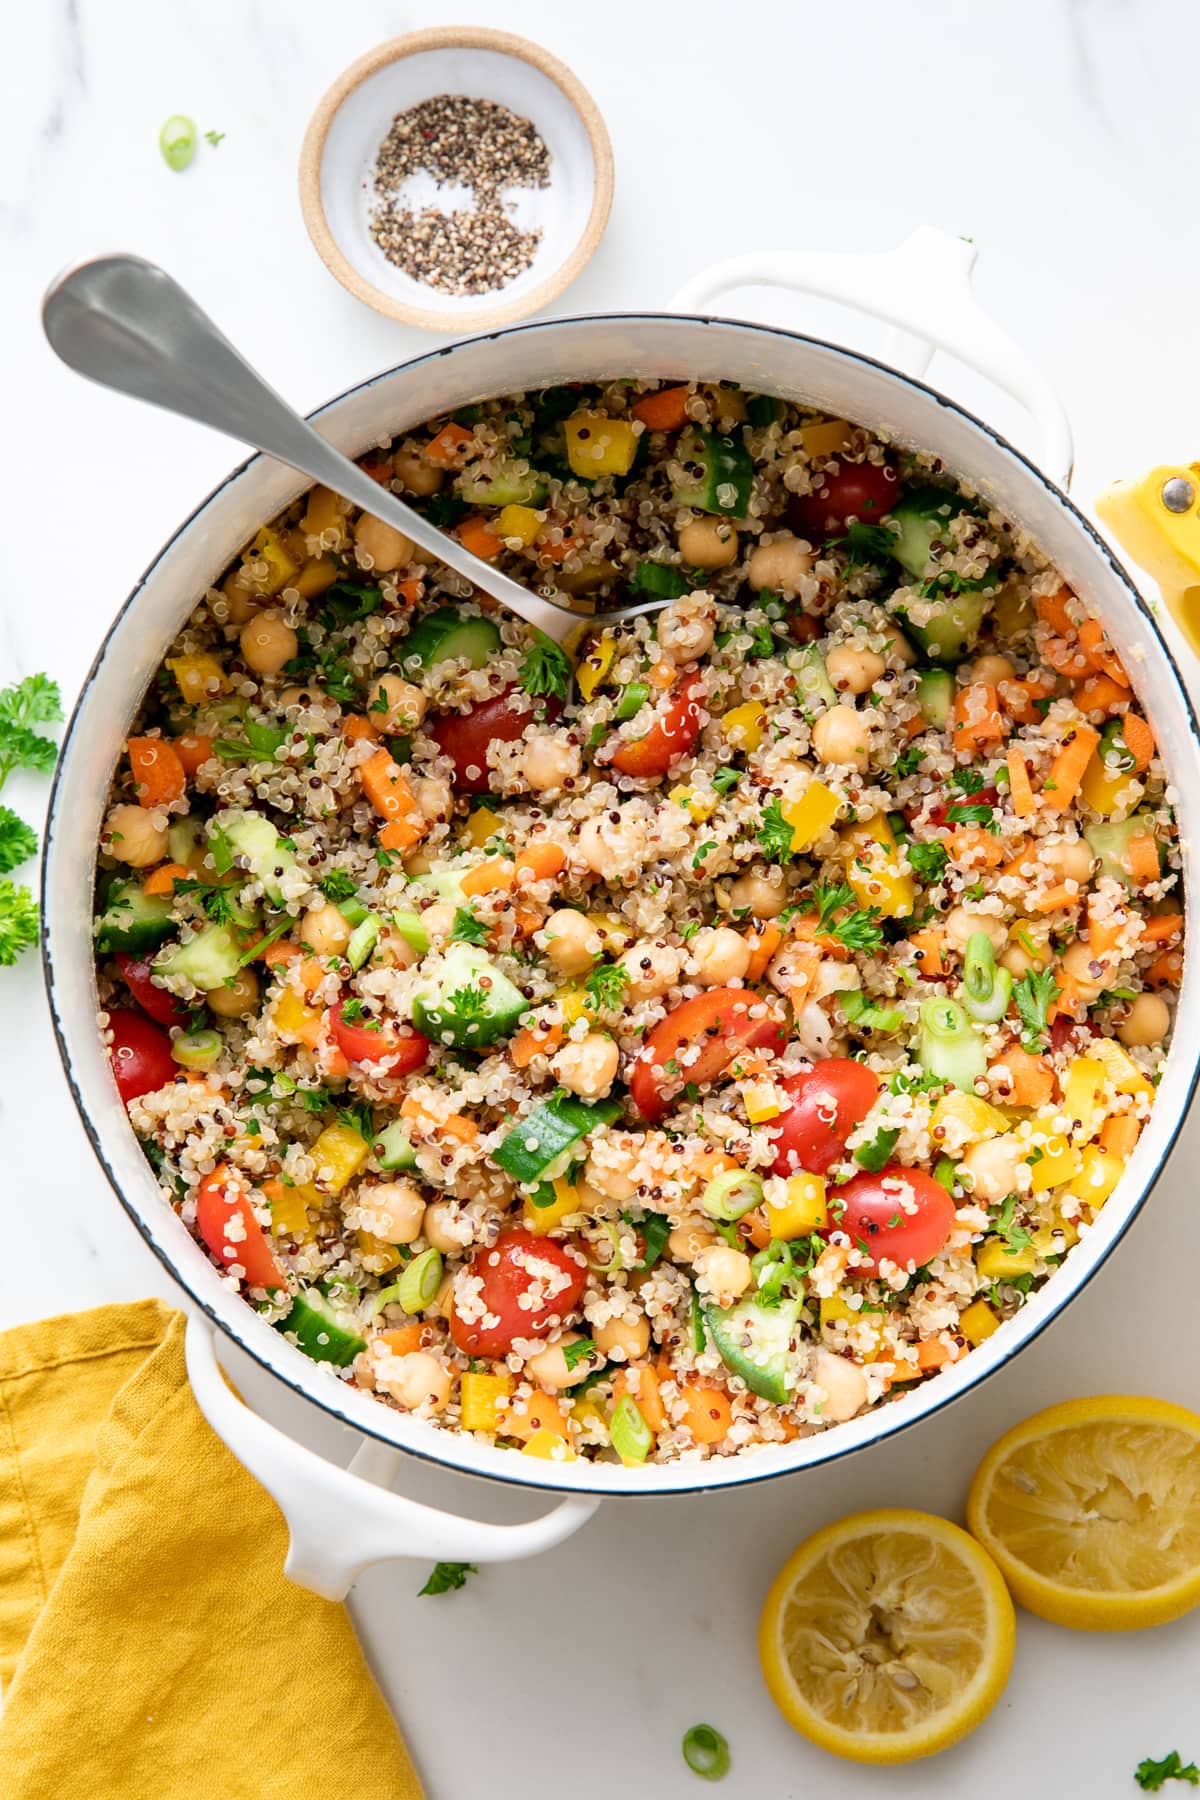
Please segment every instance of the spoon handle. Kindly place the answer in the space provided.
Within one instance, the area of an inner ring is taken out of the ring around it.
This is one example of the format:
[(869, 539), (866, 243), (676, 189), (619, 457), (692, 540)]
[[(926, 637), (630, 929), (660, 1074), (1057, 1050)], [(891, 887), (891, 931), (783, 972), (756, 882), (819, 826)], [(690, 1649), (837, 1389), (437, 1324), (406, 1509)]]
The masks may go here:
[(95, 382), (203, 424), (261, 450), (316, 480), (406, 535), (430, 557), (441, 562), (562, 645), (574, 637), (588, 620), (531, 592), (475, 556), (362, 471), (290, 407), (245, 360), (186, 291), (162, 268), (130, 254), (113, 254), (76, 265), (54, 281), (43, 301), (43, 326), (52, 348), (68, 366)]

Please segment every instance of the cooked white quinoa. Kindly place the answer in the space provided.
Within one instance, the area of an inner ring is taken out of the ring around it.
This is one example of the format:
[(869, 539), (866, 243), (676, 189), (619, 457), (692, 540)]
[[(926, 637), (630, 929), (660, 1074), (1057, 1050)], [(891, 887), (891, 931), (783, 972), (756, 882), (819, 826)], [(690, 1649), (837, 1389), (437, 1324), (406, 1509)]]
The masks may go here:
[(1014, 1314), (1093, 1224), (1150, 1113), (1181, 973), (1180, 853), (1167, 778), (1116, 652), (1035, 546), (929, 456), (899, 451), (856, 427), (734, 389), (619, 381), (492, 400), (379, 448), (363, 465), (530, 586), (600, 607), (673, 592), (666, 610), (580, 644), (575, 667), (395, 532), (317, 488), (260, 532), (218, 587), (205, 592), (151, 685), (116, 782), (98, 862), (98, 994), (129, 1116), (173, 1204), (236, 1289), (309, 1352), (381, 1400), (546, 1458), (704, 1459), (826, 1429), (962, 1356)]

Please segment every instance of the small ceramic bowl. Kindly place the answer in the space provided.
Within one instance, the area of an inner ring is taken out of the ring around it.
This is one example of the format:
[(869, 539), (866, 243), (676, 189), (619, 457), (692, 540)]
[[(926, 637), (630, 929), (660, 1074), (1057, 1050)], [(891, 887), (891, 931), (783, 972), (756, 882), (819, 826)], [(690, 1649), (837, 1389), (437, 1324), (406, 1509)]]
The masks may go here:
[[(309, 234), (327, 267), (350, 292), (386, 316), (431, 330), (461, 332), (502, 325), (536, 312), (566, 288), (587, 264), (602, 236), (611, 207), (614, 168), (608, 133), (595, 103), (570, 70), (539, 46), (502, 31), (464, 27), (422, 30), (381, 44), (350, 66), (324, 95), (310, 122), (300, 157), (300, 199)], [(389, 261), (370, 235), (375, 157), (397, 114), (443, 92), (493, 101), (532, 121), (551, 154), (550, 184), (544, 189), (513, 189), (521, 227), (543, 232), (530, 266), (492, 294), (456, 296), (414, 279)]]

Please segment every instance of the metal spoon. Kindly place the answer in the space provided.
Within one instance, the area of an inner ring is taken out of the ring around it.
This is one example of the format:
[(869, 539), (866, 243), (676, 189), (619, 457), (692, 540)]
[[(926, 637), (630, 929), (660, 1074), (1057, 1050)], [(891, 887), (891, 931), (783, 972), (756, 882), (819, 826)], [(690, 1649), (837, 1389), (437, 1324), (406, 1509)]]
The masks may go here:
[(72, 369), (98, 383), (209, 426), (278, 458), (405, 534), (430, 557), (446, 565), (559, 644), (566, 645), (584, 629), (618, 623), (660, 609), (668, 602), (659, 600), (602, 613), (581, 614), (536, 595), (474, 555), (361, 470), (291, 408), (240, 355), (186, 291), (160, 267), (130, 254), (97, 257), (68, 269), (47, 289), (42, 312), (44, 331), (55, 353)]

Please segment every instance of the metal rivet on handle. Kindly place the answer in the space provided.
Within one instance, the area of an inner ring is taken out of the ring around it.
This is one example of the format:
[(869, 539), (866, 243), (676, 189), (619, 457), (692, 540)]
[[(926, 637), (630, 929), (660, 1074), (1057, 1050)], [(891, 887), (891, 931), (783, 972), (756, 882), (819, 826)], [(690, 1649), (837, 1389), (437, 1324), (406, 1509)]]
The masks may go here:
[(1173, 477), (1164, 484), (1161, 493), (1161, 499), (1166, 509), (1173, 513), (1180, 514), (1188, 512), (1195, 501), (1195, 491), (1192, 484), (1183, 477)]

